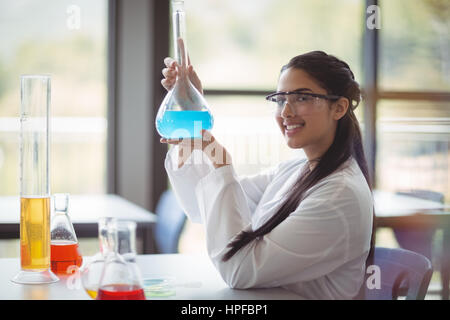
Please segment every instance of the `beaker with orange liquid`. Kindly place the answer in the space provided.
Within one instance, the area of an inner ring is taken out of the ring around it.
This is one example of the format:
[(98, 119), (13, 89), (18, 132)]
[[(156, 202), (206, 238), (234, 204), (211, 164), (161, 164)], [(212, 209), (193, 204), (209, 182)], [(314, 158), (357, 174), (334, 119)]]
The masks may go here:
[(21, 269), (19, 273), (11, 280), (16, 283), (27, 284), (51, 283), (60, 280), (50, 269), (50, 194), (49, 171), (49, 138), (50, 134), (49, 125), (50, 97), (50, 75), (22, 75), (21, 80), (20, 142), (20, 241)]
[(83, 260), (79, 250), (77, 238), (68, 214), (69, 200), (69, 194), (54, 194), (54, 213), (51, 220), (51, 270), (58, 275), (66, 275), (71, 274), (73, 270), (71, 267), (75, 266), (79, 268), (81, 265)]

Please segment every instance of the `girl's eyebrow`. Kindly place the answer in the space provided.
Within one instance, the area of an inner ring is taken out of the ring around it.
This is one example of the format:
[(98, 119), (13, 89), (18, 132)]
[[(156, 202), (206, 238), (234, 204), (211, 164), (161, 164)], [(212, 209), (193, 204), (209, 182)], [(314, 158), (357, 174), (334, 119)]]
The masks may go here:
[(306, 91), (313, 92), (311, 89), (307, 88), (299, 88), (292, 91), (293, 92), (301, 92)]
[(309, 92), (314, 93), (312, 92), (314, 91), (309, 88), (297, 88), (299, 89), (295, 89), (290, 91), (276, 91), (275, 93), (291, 92), (307, 92), (305, 91)]

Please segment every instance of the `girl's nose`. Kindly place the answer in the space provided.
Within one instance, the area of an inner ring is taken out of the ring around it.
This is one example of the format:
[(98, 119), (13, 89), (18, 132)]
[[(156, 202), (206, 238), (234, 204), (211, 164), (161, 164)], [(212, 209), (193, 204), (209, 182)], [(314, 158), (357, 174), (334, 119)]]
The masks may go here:
[(296, 114), (294, 109), (291, 104), (287, 101), (286, 101), (282, 109), (280, 115), (284, 118), (294, 117)]

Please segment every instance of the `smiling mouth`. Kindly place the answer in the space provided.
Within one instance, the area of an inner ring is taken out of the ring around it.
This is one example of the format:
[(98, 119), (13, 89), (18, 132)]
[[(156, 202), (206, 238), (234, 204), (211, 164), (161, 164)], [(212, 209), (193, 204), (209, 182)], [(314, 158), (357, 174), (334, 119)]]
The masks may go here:
[(303, 124), (287, 125), (286, 124), (285, 129), (290, 130), (292, 130), (298, 128), (304, 127), (305, 124), (303, 122)]
[(305, 125), (304, 121), (303, 123), (289, 124), (283, 124), (284, 130), (284, 134), (289, 137), (290, 137), (298, 133)]

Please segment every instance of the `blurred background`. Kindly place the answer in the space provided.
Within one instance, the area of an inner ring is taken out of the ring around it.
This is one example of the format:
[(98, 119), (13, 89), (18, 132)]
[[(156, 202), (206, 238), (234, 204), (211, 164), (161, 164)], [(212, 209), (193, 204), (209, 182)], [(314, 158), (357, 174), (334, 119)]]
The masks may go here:
[[(253, 174), (289, 158), (303, 155), (286, 147), (264, 98), (264, 94), (275, 90), (280, 68), (296, 55), (314, 50), (322, 50), (347, 61), (368, 97), (358, 108), (357, 114), (364, 132), (366, 152), (377, 189), (395, 192), (400, 190), (425, 189), (442, 193), (446, 204), (450, 203), (450, 2), (446, 0), (301, 0), (297, 1), (277, 0), (186, 0), (187, 28), (187, 45), (191, 61), (200, 77), (215, 119), (213, 133), (231, 152), (237, 172), (242, 175)], [(154, 127), (154, 119), (165, 92), (160, 84), (164, 56), (173, 56), (169, 1), (124, 0), (18, 0), (12, 1), (0, 0), (0, 132), (0, 196), (19, 194), (19, 140), (20, 74), (44, 73), (52, 75), (52, 111), (51, 192), (86, 193), (115, 193), (153, 212), (159, 196), (169, 185), (163, 168), (166, 146), (159, 144), (159, 137)], [(178, 250), (183, 253), (202, 253), (205, 249), (202, 226), (186, 221)], [(17, 240), (0, 240), (0, 257), (20, 256)], [(380, 7), (380, 29), (370, 30), (366, 25), (370, 3)], [(377, 245), (393, 247), (399, 246), (389, 228), (379, 228)], [(97, 239), (79, 239), (83, 255), (97, 252)], [(436, 232), (436, 244), (442, 239), (442, 233)]]

